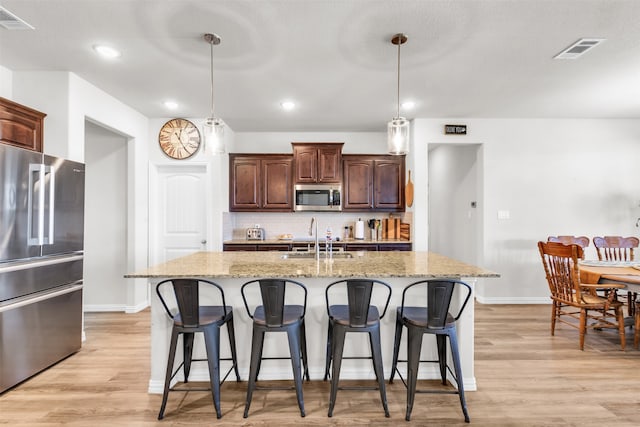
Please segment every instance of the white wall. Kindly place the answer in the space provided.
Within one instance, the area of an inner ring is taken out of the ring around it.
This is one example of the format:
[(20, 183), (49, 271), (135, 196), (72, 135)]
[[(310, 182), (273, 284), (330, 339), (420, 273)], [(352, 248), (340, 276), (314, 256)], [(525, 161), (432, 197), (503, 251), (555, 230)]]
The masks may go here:
[[(15, 101), (46, 114), (43, 128), (43, 151), (49, 155), (61, 157), (80, 162), (84, 162), (84, 158), (80, 156), (72, 156), (71, 143), (69, 136), (70, 129), (69, 114), (69, 104), (70, 100), (69, 89), (69, 81), (70, 73), (66, 72), (13, 72), (13, 78), (14, 86), (13, 93)], [(82, 128), (84, 133), (84, 122)]]
[(86, 132), (85, 155), (86, 168), (85, 179), (85, 214), (84, 303), (85, 311), (132, 311), (127, 302), (129, 279), (123, 278), (127, 271), (126, 230), (127, 216), (126, 194), (127, 186), (127, 138), (91, 123), (87, 123), (85, 127)]
[(13, 78), (11, 70), (8, 69), (0, 65), (0, 97), (3, 97), (7, 99), (12, 99), (13, 95), (12, 96), (13, 90)]
[(440, 254), (472, 264), (478, 264), (478, 227), (480, 219), (477, 207), (471, 207), (472, 202), (477, 206), (481, 206), (484, 202), (478, 198), (478, 184), (479, 180), (477, 164), (479, 145), (449, 145), (438, 145), (429, 149), (428, 168), (429, 189), (428, 193), (429, 249)]
[(235, 152), (244, 153), (292, 153), (291, 142), (344, 142), (343, 154), (369, 153), (374, 154), (386, 154), (386, 130), (382, 132), (235, 132)]
[[(416, 164), (428, 157), (424, 147), (428, 143), (482, 143), (479, 171), (481, 177), (484, 206), (479, 206), (483, 219), (481, 233), (485, 239), (478, 264), (501, 274), (501, 278), (482, 280), (477, 293), (480, 302), (548, 302), (548, 290), (536, 244), (553, 234), (602, 235), (639, 235), (640, 231), (634, 225), (640, 214), (640, 168), (636, 167), (640, 154), (640, 122), (636, 120), (620, 120), (464, 119), (420, 119), (415, 122), (413, 158)], [(452, 122), (468, 124), (468, 135), (443, 136), (443, 124)], [(426, 174), (416, 171), (415, 190), (421, 193), (416, 199), (425, 200), (428, 183)], [(429, 215), (423, 205), (415, 209), (416, 224)], [(510, 219), (499, 220), (496, 213), (500, 210), (509, 211)], [(586, 253), (587, 258), (595, 258), (595, 251), (591, 246)]]
[[(413, 241), (415, 250), (428, 250), (428, 144), (482, 144), (478, 154), (479, 199), (485, 200), (477, 209), (481, 219), (478, 264), (501, 274), (501, 278), (479, 281), (477, 295), (480, 302), (548, 302), (548, 292), (535, 243), (551, 234), (583, 234), (589, 236), (609, 234), (638, 235), (640, 231), (634, 225), (640, 214), (640, 169), (636, 164), (640, 154), (640, 122), (633, 120), (457, 119), (414, 119), (412, 129), (412, 146), (406, 162), (415, 184), (414, 206), (407, 211), (414, 213)], [(170, 163), (158, 150), (157, 134), (165, 119), (150, 120), (71, 73), (55, 72), (8, 72), (0, 67), (0, 74), (13, 80), (12, 88), (0, 84), (0, 92), (14, 100), (47, 113), (45, 124), (45, 152), (84, 161), (84, 120), (93, 121), (128, 136), (128, 166), (127, 271), (139, 270), (147, 266), (148, 240), (148, 161)], [(230, 133), (228, 152), (291, 152), (291, 141), (328, 142), (345, 141), (344, 153), (385, 153), (385, 132), (283, 132)], [(214, 238), (213, 250), (221, 247), (224, 214), (228, 209), (228, 156), (207, 157), (198, 155), (193, 161), (208, 162), (212, 170), (211, 221)], [(468, 135), (443, 136), (443, 124), (452, 122), (468, 124)], [(146, 287), (133, 285), (128, 288), (129, 306), (146, 298)], [(510, 219), (498, 221), (497, 210), (509, 211)], [(596, 257), (593, 248), (588, 248), (587, 257)]]
[[(136, 111), (72, 73), (64, 72), (13, 72), (13, 100), (46, 113), (44, 129), (44, 153), (84, 162), (85, 122), (91, 121), (125, 136), (127, 140), (127, 175), (129, 179), (127, 190), (127, 271), (140, 270), (147, 267), (148, 239), (148, 178), (149, 126), (148, 119)], [(142, 309), (148, 304), (146, 279), (129, 279), (127, 306)]]
[[(158, 138), (159, 132), (163, 124), (172, 118), (156, 118), (149, 120), (148, 133), (148, 144), (149, 160), (154, 166), (163, 165), (175, 165), (189, 163), (205, 163), (211, 176), (210, 191), (202, 196), (206, 201), (206, 206), (209, 228), (207, 250), (222, 251), (223, 233), (223, 213), (228, 211), (228, 178), (229, 174), (228, 167), (229, 163), (228, 153), (234, 152), (236, 135), (230, 127), (226, 126), (224, 138), (226, 153), (221, 155), (212, 155), (205, 151), (202, 145), (199, 151), (189, 159), (177, 161), (166, 156), (159, 147)], [(186, 118), (191, 121), (201, 130), (205, 119), (191, 118)], [(150, 229), (152, 233), (160, 227), (156, 224), (150, 224)]]

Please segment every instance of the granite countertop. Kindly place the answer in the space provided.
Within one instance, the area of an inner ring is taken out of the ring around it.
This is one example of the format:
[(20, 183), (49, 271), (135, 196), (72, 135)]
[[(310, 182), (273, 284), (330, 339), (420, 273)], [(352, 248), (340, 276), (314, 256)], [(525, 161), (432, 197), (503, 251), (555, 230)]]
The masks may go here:
[[(257, 240), (237, 239), (225, 240), (223, 244), (300, 244), (312, 244), (316, 241), (312, 238), (295, 238), (291, 239), (273, 239)], [(342, 239), (338, 240), (334, 240), (334, 244), (389, 244), (411, 244), (412, 240), (384, 239), (372, 240), (366, 239), (368, 240), (347, 239), (345, 240)], [(323, 244), (325, 243), (324, 238), (320, 238), (318, 243)]]
[(354, 258), (325, 260), (289, 258), (283, 259), (283, 252), (199, 252), (139, 271), (124, 275), (128, 278), (210, 277), (215, 278), (294, 277), (340, 278), (347, 277), (379, 277), (441, 278), (482, 277), (500, 277), (497, 273), (452, 259), (433, 252), (381, 252), (359, 251), (351, 253)]

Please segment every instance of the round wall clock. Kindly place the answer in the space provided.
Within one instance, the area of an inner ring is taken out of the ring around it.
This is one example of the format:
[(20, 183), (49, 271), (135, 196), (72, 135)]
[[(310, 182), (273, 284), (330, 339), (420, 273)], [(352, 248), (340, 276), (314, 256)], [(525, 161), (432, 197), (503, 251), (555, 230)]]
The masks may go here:
[(194, 155), (199, 149), (201, 142), (201, 138), (199, 130), (191, 121), (180, 118), (175, 118), (166, 122), (160, 130), (158, 139), (161, 150), (168, 156), (174, 159), (186, 159)]

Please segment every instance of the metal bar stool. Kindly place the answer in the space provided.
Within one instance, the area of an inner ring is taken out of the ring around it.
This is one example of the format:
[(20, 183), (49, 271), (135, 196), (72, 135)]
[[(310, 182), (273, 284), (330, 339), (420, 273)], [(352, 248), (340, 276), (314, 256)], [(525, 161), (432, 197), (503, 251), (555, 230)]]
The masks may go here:
[[(328, 416), (332, 417), (338, 389), (340, 371), (342, 359), (372, 359), (378, 387), (352, 387), (348, 389), (379, 389), (381, 399), (386, 417), (389, 417), (384, 380), (380, 333), (380, 320), (386, 313), (391, 295), (391, 287), (383, 281), (372, 279), (349, 279), (334, 282), (328, 285), (325, 291), (326, 304), (329, 320), (328, 327), (327, 354), (325, 374), (326, 381), (331, 366), (331, 387)], [(344, 341), (347, 332), (353, 332), (368, 333), (371, 349), (371, 356), (357, 356), (343, 357)], [(383, 289), (386, 294), (386, 300), (382, 314), (380, 316), (378, 307), (370, 304), (374, 286)], [(336, 305), (330, 303), (330, 296), (331, 288), (338, 285), (346, 293), (347, 305)]]
[[(279, 279), (270, 278), (249, 281), (242, 285), (241, 292), (244, 304), (248, 315), (253, 321), (253, 330), (250, 369), (244, 417), (248, 417), (253, 391), (257, 389), (256, 383), (262, 360), (275, 360), (290, 359), (292, 367), (297, 398), (301, 416), (305, 416), (302, 387), (302, 366), (304, 366), (304, 375), (309, 382), (304, 318), (306, 313), (307, 295), (307, 289), (303, 284), (289, 279)], [(262, 357), (264, 338), (266, 332), (278, 332), (287, 331), (290, 357)], [(262, 304), (256, 307), (253, 313), (251, 313), (246, 293), (248, 286), (259, 286)], [(285, 304), (285, 293), (288, 288), (292, 289), (297, 288), (303, 292), (303, 305)]]
[[(207, 280), (187, 278), (163, 280), (156, 287), (156, 292), (167, 314), (173, 321), (169, 352), (164, 387), (163, 398), (158, 418), (163, 419), (169, 391), (211, 391), (217, 418), (221, 418), (220, 401), (220, 387), (233, 369), (237, 381), (241, 381), (238, 373), (233, 318), (233, 308), (226, 305), (223, 289), (217, 284)], [(183, 367), (184, 383), (188, 383), (191, 365), (194, 361), (207, 361), (208, 365), (210, 381), (210, 388), (196, 388), (172, 389), (170, 385), (173, 378)], [(207, 359), (192, 359), (195, 332), (203, 332)], [(201, 285), (213, 291), (221, 301), (221, 306), (200, 305), (200, 295)], [(220, 358), (220, 327), (227, 325), (231, 354), (231, 358)], [(177, 307), (177, 312), (170, 309), (163, 294), (163, 288), (171, 283)], [(183, 361), (174, 371), (173, 367), (179, 334), (183, 334)], [(220, 360), (225, 361), (232, 361), (232, 365), (220, 382)]]
[[(459, 319), (471, 296), (471, 286), (461, 281), (450, 279), (435, 279), (420, 281), (410, 284), (403, 290), (402, 305), (397, 308), (396, 326), (392, 370), (389, 382), (392, 383), (396, 371), (407, 388), (407, 395), (406, 420), (409, 421), (414, 402), (415, 393), (443, 393), (458, 394), (466, 423), (470, 422), (466, 405), (455, 322)], [(439, 366), (442, 384), (446, 385), (447, 371), (454, 377), (457, 387), (456, 391), (430, 390), (416, 390), (419, 362), (438, 362)], [(423, 334), (435, 334), (438, 351), (438, 360), (420, 360), (420, 356)], [(421, 292), (427, 291), (427, 307), (405, 306), (405, 299), (409, 290), (417, 286)], [(463, 303), (455, 316), (448, 312), (453, 293), (457, 286), (467, 292)], [(407, 326), (408, 332), (407, 352), (408, 360), (398, 360), (399, 350), (403, 326)], [(451, 370), (447, 363), (447, 355), (446, 340), (447, 336), (449, 338), (455, 374)], [(397, 362), (408, 362), (407, 373), (406, 382), (397, 368)]]

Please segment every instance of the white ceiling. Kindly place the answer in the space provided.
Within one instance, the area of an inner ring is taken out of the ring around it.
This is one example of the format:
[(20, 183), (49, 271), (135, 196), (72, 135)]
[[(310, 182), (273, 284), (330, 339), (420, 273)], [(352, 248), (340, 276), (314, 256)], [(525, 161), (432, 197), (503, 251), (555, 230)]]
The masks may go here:
[[(402, 114), (408, 118), (423, 117), (633, 118), (640, 118), (640, 0), (196, 0), (0, 0), (0, 5), (35, 27), (35, 30), (0, 30), (0, 65), (14, 71), (33, 70), (71, 71), (149, 117), (207, 117), (210, 109), (209, 45), (201, 36), (210, 31), (222, 37), (222, 43), (214, 48), (216, 113), (236, 131), (385, 131), (386, 122), (395, 115), (397, 48), (389, 42), (393, 34), (403, 31), (410, 38), (401, 51), (401, 100), (415, 100), (416, 109)], [(608, 39), (577, 60), (553, 60), (552, 56), (585, 36)], [(107, 63), (91, 50), (95, 43), (108, 43), (122, 51), (121, 58)], [(299, 108), (285, 114), (278, 105), (285, 99), (295, 100)], [(171, 113), (162, 104), (170, 98), (182, 105)]]

